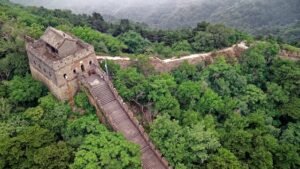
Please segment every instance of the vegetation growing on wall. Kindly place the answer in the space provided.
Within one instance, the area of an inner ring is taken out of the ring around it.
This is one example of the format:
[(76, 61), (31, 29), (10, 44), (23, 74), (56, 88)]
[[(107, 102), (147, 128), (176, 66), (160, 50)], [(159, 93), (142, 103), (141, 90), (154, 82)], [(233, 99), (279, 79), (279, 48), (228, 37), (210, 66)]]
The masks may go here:
[(136, 68), (120, 69), (111, 69), (115, 70), (114, 82), (121, 95), (128, 101), (136, 101), (143, 105), (147, 105), (155, 119), (150, 128), (150, 136), (167, 159), (174, 168), (298, 168), (300, 164), (299, 144), (296, 140), (300, 136), (296, 126), (299, 126), (299, 94), (300, 66), (299, 62), (283, 60), (278, 57), (279, 48), (278, 43), (258, 42), (245, 52), (240, 59), (233, 63), (228, 63), (222, 57), (210, 66), (182, 64), (179, 68), (168, 74), (155, 74), (145, 77), (143, 72)]

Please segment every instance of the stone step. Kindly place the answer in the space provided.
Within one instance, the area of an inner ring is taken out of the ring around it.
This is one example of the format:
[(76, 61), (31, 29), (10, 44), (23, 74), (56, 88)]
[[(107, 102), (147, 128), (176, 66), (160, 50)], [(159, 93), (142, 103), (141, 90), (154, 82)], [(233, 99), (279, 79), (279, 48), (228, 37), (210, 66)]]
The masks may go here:
[[(129, 117), (126, 111), (123, 106), (123, 103), (119, 103), (119, 102), (113, 92), (108, 85), (107, 82), (103, 81), (99, 76), (94, 76), (90, 78), (89, 77), (88, 81), (95, 85), (90, 85), (89, 89), (91, 93), (95, 98), (99, 107), (100, 107), (105, 115), (110, 118), (112, 125), (114, 125), (116, 130), (124, 135), (130, 141), (139, 145), (141, 150), (142, 156), (142, 163), (144, 169), (166, 169), (166, 168), (160, 158), (156, 156), (155, 152), (150, 148), (150, 144), (143, 135), (135, 124)], [(95, 84), (95, 80), (98, 80), (99, 83)]]

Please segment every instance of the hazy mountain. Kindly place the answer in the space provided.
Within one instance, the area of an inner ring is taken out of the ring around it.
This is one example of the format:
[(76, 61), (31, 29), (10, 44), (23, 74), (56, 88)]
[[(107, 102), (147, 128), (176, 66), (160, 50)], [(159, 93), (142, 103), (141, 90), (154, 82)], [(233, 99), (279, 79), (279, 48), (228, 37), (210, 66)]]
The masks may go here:
[(13, 1), (28, 5), (44, 6), (50, 8), (56, 8), (71, 9), (77, 13), (90, 13), (95, 11), (107, 15), (111, 15), (118, 18), (128, 18), (135, 21), (144, 22), (153, 27), (166, 28), (176, 28), (180, 27), (193, 26), (202, 21), (216, 22), (243, 29), (253, 33), (259, 30), (260, 32), (271, 31), (279, 31), (276, 29), (288, 26), (293, 27), (300, 19), (300, 0), (147, 0), (79, 0), (14, 0)]

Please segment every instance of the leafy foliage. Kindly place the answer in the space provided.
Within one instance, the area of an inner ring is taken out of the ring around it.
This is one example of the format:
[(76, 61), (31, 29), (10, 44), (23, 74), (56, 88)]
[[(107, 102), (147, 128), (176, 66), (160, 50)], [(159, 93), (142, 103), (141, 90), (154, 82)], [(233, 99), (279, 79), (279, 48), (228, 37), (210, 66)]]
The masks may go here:
[(125, 138), (118, 134), (114, 135), (106, 132), (102, 132), (101, 135), (88, 135), (83, 144), (79, 147), (78, 152), (76, 152), (75, 156), (74, 164), (70, 167), (75, 169), (90, 168), (106, 168), (110, 167), (115, 168), (141, 168), (141, 162), (139, 156), (139, 150), (138, 146), (134, 145), (131, 143), (125, 142)]
[(108, 53), (115, 55), (120, 54), (121, 50), (127, 47), (123, 43), (117, 39), (105, 34), (103, 34), (88, 27), (76, 27), (71, 30), (71, 31), (73, 34), (85, 41), (91, 44), (95, 47), (95, 49), (97, 52)]
[[(156, 118), (150, 128), (150, 135), (156, 145), (174, 168), (297, 168), (299, 164), (299, 157), (297, 153), (299, 146), (296, 138), (298, 133), (296, 126), (299, 120), (298, 100), (299, 96), (298, 87), (299, 75), (299, 66), (298, 62), (283, 60), (278, 57), (278, 45), (273, 42), (257, 42), (248, 49), (238, 61), (229, 63), (222, 57), (210, 65), (191, 65), (184, 63), (169, 74), (158, 74), (145, 76), (137, 71), (117, 70), (115, 81), (118, 89), (122, 95), (124, 86), (128, 86), (127, 80), (138, 76), (137, 82), (132, 81), (130, 86), (125, 93), (140, 93), (138, 101), (147, 107)], [(132, 94), (128, 100), (134, 99), (137, 94)], [(125, 80), (120, 81), (120, 77)]]
[(23, 78), (19, 76), (15, 76), (11, 81), (10, 80), (8, 86), (9, 96), (10, 100), (17, 103), (28, 102), (38, 99), (41, 95), (42, 97), (43, 87), (41, 83), (34, 80), (32, 78), (30, 75), (28, 75)]
[(67, 168), (69, 157), (70, 159), (69, 151), (65, 143), (61, 143), (49, 145), (50, 143), (54, 141), (54, 135), (46, 129), (41, 128), (38, 126), (23, 127), (20, 131), (16, 130), (16, 135), (11, 135), (11, 133), (3, 133), (0, 138), (1, 142), (0, 149), (1, 158), (0, 165), (1, 168), (45, 168), (43, 167), (52, 168), (56, 168), (58, 167), (63, 168)]
[(144, 52), (146, 48), (150, 43), (148, 40), (143, 38), (140, 34), (133, 31), (129, 31), (119, 36), (119, 39), (126, 44), (128, 48), (127, 49), (128, 53), (142, 53)]
[(171, 164), (175, 166), (179, 166), (189, 168), (193, 168), (198, 166), (206, 161), (209, 157), (209, 153), (215, 151), (220, 145), (215, 131), (211, 128), (206, 128), (204, 122), (199, 123), (190, 128), (185, 128), (180, 126), (177, 121), (171, 121), (168, 116), (161, 116), (163, 117), (158, 117), (151, 127), (152, 127), (151, 136), (154, 141), (166, 156)]

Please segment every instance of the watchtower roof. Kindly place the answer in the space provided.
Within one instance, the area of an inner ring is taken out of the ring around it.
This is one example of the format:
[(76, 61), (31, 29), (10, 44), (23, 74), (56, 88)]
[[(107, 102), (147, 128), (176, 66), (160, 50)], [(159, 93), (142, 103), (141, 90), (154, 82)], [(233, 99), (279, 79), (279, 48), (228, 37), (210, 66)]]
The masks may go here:
[(42, 35), (41, 39), (48, 44), (56, 49), (59, 49), (60, 47), (66, 39), (73, 41), (77, 41), (76, 39), (69, 35), (63, 32), (52, 27), (48, 27), (44, 34)]

